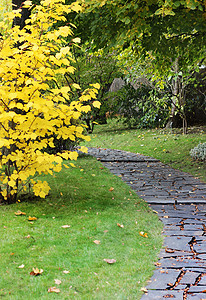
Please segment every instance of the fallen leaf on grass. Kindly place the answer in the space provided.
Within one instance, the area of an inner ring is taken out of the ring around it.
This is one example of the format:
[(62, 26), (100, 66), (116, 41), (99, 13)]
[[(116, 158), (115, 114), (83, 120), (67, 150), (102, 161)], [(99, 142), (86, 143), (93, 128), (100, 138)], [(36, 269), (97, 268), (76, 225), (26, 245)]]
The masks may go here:
[(51, 292), (57, 293), (60, 293), (60, 289), (59, 289), (55, 287), (50, 287), (48, 290), (49, 294)]
[(43, 272), (43, 271), (41, 268), (40, 270), (37, 268), (33, 268), (33, 271), (30, 272), (30, 275), (35, 276), (41, 275)]
[(28, 221), (33, 221), (38, 220), (36, 219), (38, 218), (34, 217), (29, 216)]
[(26, 215), (26, 213), (19, 210), (16, 212), (15, 211), (15, 215), (18, 216), (22, 215)]
[(93, 242), (98, 245), (99, 244), (101, 243), (100, 240), (94, 240)]
[(61, 280), (55, 279), (54, 278), (55, 284), (60, 285), (61, 284)]
[(64, 270), (63, 273), (66, 274), (70, 273), (70, 271)]
[(119, 223), (117, 223), (117, 226), (121, 228), (124, 228), (124, 225), (122, 225)]
[(142, 292), (147, 293), (148, 293), (148, 290), (144, 287), (142, 287), (141, 290)]
[(114, 190), (113, 186), (112, 188), (111, 186), (109, 190), (110, 192)]
[(69, 228), (71, 226), (69, 225), (64, 225), (60, 227), (64, 228)]
[(105, 259), (103, 260), (109, 264), (117, 263), (116, 262), (116, 260), (114, 259)]
[(140, 236), (147, 238), (148, 238), (148, 234), (143, 232), (142, 230), (140, 233), (139, 231)]
[(21, 269), (24, 268), (25, 265), (23, 264), (18, 267), (19, 268)]

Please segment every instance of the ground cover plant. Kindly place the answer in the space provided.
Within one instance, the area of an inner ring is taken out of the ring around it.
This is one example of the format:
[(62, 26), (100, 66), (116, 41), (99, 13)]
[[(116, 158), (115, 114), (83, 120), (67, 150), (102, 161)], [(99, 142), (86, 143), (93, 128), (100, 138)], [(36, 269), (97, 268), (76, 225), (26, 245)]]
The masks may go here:
[(114, 119), (108, 121), (108, 125), (100, 125), (96, 126), (94, 132), (91, 136), (91, 141), (85, 144), (92, 147), (97, 147), (117, 149), (129, 151), (146, 155), (159, 159), (164, 163), (168, 164), (174, 168), (190, 173), (194, 176), (197, 177), (206, 182), (206, 170), (204, 161), (195, 161), (190, 155), (190, 150), (197, 146), (197, 145), (206, 141), (206, 126), (189, 128), (187, 135), (183, 135), (179, 129), (135, 129), (129, 129), (122, 123)]
[[(53, 188), (45, 199), (21, 202), (14, 204), (1, 206), (0, 213), (1, 256), (0, 265), (1, 271), (0, 284), (1, 288), (0, 295), (6, 299), (73, 299), (77, 297), (83, 299), (141, 299), (141, 289), (152, 274), (157, 255), (162, 243), (161, 232), (162, 227), (156, 214), (150, 209), (146, 203), (137, 197), (134, 192), (117, 177), (113, 175), (94, 159), (82, 157), (75, 163), (76, 167), (63, 170), (53, 176), (47, 175), (46, 179)], [(104, 259), (113, 259), (117, 261), (112, 264), (107, 263)], [(40, 275), (33, 275), (38, 267)], [(68, 166), (70, 162), (65, 162)]]

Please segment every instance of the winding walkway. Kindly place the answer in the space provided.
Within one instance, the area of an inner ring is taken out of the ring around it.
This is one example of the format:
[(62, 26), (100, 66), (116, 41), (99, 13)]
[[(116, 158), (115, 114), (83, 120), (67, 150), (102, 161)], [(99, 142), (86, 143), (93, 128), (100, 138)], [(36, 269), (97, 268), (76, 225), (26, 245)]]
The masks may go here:
[(164, 224), (164, 244), (159, 256), (159, 260), (156, 264), (156, 269), (148, 284), (147, 288), (148, 292), (143, 295), (142, 300), (150, 300), (170, 298), (180, 300), (206, 300), (206, 185), (190, 175), (174, 169), (153, 158), (120, 150), (103, 149), (89, 148), (88, 153), (99, 160), (114, 174), (121, 177), (139, 196), (149, 203), (153, 210), (157, 212), (160, 219)]

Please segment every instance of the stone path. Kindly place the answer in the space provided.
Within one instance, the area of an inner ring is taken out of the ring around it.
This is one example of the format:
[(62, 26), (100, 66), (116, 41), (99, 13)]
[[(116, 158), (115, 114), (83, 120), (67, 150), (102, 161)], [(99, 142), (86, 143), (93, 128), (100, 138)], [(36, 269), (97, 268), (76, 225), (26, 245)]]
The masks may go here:
[(95, 157), (99, 160), (114, 174), (120, 177), (142, 198), (158, 213), (160, 219), (164, 224), (164, 246), (160, 253), (156, 269), (147, 287), (148, 293), (143, 295), (142, 300), (146, 300), (163, 299), (168, 298), (182, 300), (199, 299), (206, 300), (206, 185), (187, 173), (175, 170), (155, 159), (141, 155), (119, 150), (89, 148), (89, 154)]

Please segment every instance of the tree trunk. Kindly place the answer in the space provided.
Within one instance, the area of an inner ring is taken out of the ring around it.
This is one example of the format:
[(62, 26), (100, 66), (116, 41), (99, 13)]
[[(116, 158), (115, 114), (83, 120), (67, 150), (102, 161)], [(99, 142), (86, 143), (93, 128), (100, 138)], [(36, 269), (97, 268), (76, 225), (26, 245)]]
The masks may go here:
[(174, 119), (175, 113), (175, 112), (179, 113), (179, 114), (183, 121), (183, 134), (186, 134), (187, 132), (187, 123), (186, 116), (184, 111), (185, 99), (185, 93), (184, 88), (183, 79), (181, 75), (179, 75), (179, 59), (178, 57), (175, 61), (174, 66), (174, 73), (175, 75), (173, 79), (172, 80), (172, 88), (171, 86), (172, 92), (172, 98), (171, 117), (171, 125)]

